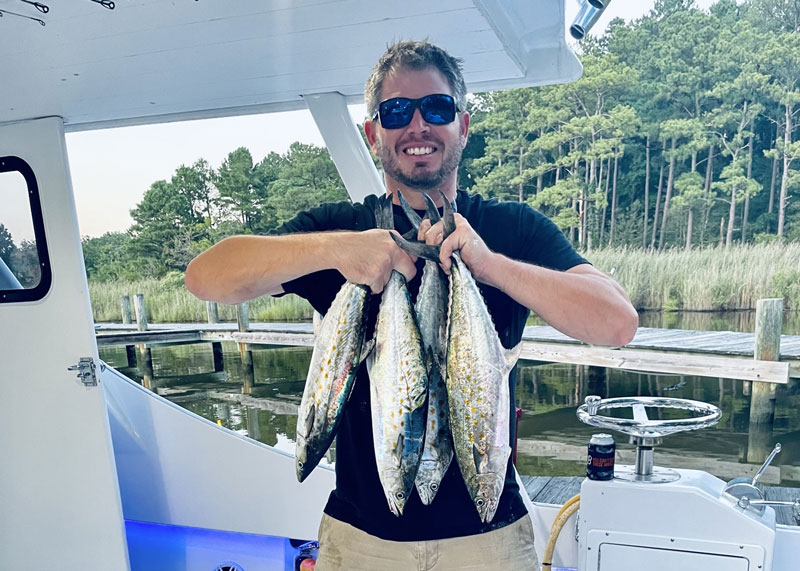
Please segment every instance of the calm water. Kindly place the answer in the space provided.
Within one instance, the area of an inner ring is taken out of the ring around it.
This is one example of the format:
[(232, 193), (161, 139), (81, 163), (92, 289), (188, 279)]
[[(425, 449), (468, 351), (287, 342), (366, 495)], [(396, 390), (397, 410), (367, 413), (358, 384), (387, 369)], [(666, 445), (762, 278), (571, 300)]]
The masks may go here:
[[(749, 403), (744, 382), (727, 379), (642, 374), (569, 365), (532, 366), (520, 363), (516, 405), (523, 410), (520, 420), (517, 465), (523, 475), (583, 475), (587, 440), (596, 430), (577, 421), (575, 409), (589, 393), (609, 397), (637, 395), (688, 398), (716, 404), (722, 411), (722, 418), (714, 428), (668, 436), (656, 450), (655, 465), (703, 469), (725, 480), (752, 473), (767, 455), (776, 441), (784, 448), (772, 464), (779, 467), (767, 473), (761, 481), (768, 484), (800, 485), (800, 382), (777, 388), (775, 423), (771, 429), (751, 430), (748, 425)], [(296, 415), (312, 350), (305, 348), (265, 348), (254, 351), (252, 372), (243, 366), (236, 343), (223, 343), (224, 373), (214, 373), (211, 343), (153, 348), (153, 380), (145, 379), (155, 391), (195, 413), (262, 442), (293, 452)], [(698, 313), (644, 314), (640, 320), (642, 326), (713, 330), (753, 331), (754, 312), (741, 312), (724, 314)], [(141, 370), (128, 368), (124, 347), (99, 349), (101, 358), (137, 381), (144, 382)], [(800, 334), (800, 314), (784, 315), (784, 334)], [(633, 448), (620, 433), (615, 435), (624, 463), (633, 463)], [(335, 449), (328, 454), (328, 461), (335, 461)]]

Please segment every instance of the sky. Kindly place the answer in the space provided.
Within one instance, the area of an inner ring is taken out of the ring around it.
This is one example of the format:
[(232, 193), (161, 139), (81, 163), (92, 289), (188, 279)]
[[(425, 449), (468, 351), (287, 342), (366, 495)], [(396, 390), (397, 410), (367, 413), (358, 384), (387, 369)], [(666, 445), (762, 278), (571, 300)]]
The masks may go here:
[[(66, 140), (81, 235), (96, 237), (110, 231), (124, 231), (133, 223), (128, 212), (137, 205), (152, 182), (163, 179), (169, 180), (179, 166), (190, 165), (200, 158), (207, 160), (212, 168), (217, 168), (230, 152), (241, 146), (248, 148), (257, 162), (271, 152), (285, 153), (293, 141), (323, 145), (323, 140), (309, 112), (303, 110), (288, 112), (80, 132), (66, 134)], [(612, 18), (621, 17), (627, 20), (638, 18), (653, 9), (653, 0), (613, 0), (593, 30), (594, 35), (602, 32)], [(4, 218), (16, 242), (31, 238), (25, 223), (19, 222), (6, 203)], [(566, 25), (572, 22), (578, 10), (578, 2), (566, 0)], [(361, 122), (365, 116), (364, 105), (350, 106), (350, 113), (355, 121)], [(704, 9), (713, 4), (715, 0), (699, 0), (695, 3)]]

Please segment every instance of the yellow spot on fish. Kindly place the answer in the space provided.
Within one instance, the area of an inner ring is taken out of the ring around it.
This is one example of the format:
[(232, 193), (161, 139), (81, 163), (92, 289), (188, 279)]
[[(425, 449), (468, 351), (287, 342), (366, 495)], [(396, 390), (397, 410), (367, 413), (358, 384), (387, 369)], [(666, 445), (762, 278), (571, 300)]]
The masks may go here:
[(485, 413), (480, 413), (480, 418), (484, 418), (486, 417)]
[(485, 436), (484, 433), (480, 433), (478, 436), (478, 437), (480, 440), (484, 439)]
[[(477, 412), (477, 411), (476, 407), (473, 407), (472, 406), (471, 411), (473, 414)], [(482, 414), (481, 416), (483, 416)]]

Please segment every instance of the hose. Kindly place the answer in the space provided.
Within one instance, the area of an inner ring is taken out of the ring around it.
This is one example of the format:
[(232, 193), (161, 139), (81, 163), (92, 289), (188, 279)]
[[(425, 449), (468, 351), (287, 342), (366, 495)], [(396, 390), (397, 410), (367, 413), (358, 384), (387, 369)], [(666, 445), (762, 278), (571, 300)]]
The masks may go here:
[(579, 494), (566, 501), (559, 511), (553, 523), (544, 552), (542, 566), (543, 571), (548, 571), (552, 568), (552, 564), (556, 543), (559, 535), (563, 527), (567, 521), (580, 507), (580, 494)]

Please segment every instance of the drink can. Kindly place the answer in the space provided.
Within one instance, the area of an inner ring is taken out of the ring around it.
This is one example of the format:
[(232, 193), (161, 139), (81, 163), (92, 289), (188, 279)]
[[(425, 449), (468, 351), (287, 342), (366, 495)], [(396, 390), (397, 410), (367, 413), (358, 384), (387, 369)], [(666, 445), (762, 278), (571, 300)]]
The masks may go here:
[(615, 444), (613, 437), (609, 434), (599, 433), (592, 436), (589, 442), (588, 448), (587, 465), (587, 478), (594, 480), (611, 480), (614, 476)]

